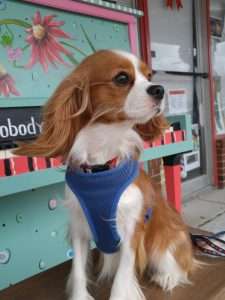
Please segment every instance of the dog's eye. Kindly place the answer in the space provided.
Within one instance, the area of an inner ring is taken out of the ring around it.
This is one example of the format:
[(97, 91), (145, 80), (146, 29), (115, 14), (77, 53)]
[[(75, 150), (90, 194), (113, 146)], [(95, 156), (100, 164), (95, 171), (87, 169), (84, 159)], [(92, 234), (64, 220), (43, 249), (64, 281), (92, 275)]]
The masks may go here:
[(113, 79), (113, 81), (116, 85), (120, 86), (124, 86), (128, 84), (130, 82), (130, 78), (128, 74), (125, 72), (120, 72), (120, 73), (116, 75)]

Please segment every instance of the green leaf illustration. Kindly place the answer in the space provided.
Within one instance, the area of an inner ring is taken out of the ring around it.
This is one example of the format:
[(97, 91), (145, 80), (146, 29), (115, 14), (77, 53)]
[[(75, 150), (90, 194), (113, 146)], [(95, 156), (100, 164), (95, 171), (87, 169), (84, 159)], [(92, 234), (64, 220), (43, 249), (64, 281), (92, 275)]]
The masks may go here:
[(1, 35), (0, 39), (0, 43), (3, 47), (7, 47), (12, 46), (14, 39), (14, 35), (12, 31), (11, 30), (8, 25), (5, 25), (6, 31)]
[(7, 47), (12, 45), (13, 41), (12, 37), (10, 36), (6, 33), (4, 34), (0, 37), (0, 43), (3, 47)]

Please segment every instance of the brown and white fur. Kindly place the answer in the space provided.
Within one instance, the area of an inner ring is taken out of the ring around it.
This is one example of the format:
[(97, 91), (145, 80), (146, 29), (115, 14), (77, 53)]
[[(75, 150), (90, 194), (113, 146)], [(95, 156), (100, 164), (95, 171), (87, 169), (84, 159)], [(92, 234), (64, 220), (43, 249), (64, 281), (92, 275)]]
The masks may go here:
[[(42, 133), (37, 140), (30, 144), (21, 145), (16, 154), (47, 156), (59, 156), (63, 157), (65, 162), (78, 169), (83, 162), (91, 165), (104, 163), (115, 157), (120, 161), (129, 157), (137, 159), (142, 147), (143, 142), (142, 138), (152, 139), (162, 133), (166, 126), (166, 122), (160, 113), (162, 104), (158, 102), (145, 91), (151, 86), (151, 73), (148, 67), (132, 54), (115, 50), (102, 50), (86, 58), (58, 87), (45, 107), (44, 112)], [(178, 285), (189, 282), (188, 276), (194, 267), (194, 262), (191, 244), (187, 230), (180, 217), (164, 200), (159, 192), (154, 189), (149, 177), (142, 170), (139, 176), (122, 194), (118, 205), (117, 220), (118, 230), (123, 241), (119, 252), (111, 255), (102, 254), (104, 262), (100, 274), (99, 279), (109, 278), (113, 280), (110, 300), (144, 300), (145, 298), (138, 283), (138, 277), (147, 271), (152, 273), (152, 280), (161, 286), (165, 290), (171, 290)], [(95, 299), (88, 293), (86, 268), (91, 232), (78, 202), (70, 189), (66, 186), (66, 201), (71, 215), (70, 224), (70, 233), (75, 252), (75, 256), (68, 284), (70, 288), (70, 300), (88, 300)], [(115, 79), (121, 72), (127, 74), (129, 78), (128, 83), (118, 84)], [(148, 223), (144, 223), (144, 215), (148, 206), (153, 207), (153, 215)]]

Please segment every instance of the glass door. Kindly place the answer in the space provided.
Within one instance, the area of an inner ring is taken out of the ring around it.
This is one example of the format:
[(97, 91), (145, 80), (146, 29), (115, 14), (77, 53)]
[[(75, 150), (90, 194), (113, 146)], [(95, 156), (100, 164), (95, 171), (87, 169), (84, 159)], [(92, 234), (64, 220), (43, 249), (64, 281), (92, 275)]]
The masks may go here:
[(210, 11), (210, 20), (211, 36), (212, 58), (212, 64), (214, 87), (215, 113), (215, 117), (216, 135), (225, 135), (225, 0), (211, 0)]
[(179, 10), (175, 9), (168, 9), (162, 1), (151, 0), (149, 3), (149, 16), (151, 37), (152, 63), (152, 67), (155, 72), (154, 81), (159, 82), (165, 86), (167, 93), (165, 112), (167, 115), (190, 114), (192, 118), (192, 131), (193, 135), (194, 149), (191, 153), (187, 153), (182, 156), (182, 168), (183, 188), (185, 195), (203, 188), (210, 184), (211, 180), (211, 149), (210, 145), (211, 141), (210, 132), (210, 103), (208, 83), (207, 44), (207, 36), (206, 27), (202, 22), (206, 17), (206, 12), (205, 1), (197, 0), (183, 0), (183, 8)]

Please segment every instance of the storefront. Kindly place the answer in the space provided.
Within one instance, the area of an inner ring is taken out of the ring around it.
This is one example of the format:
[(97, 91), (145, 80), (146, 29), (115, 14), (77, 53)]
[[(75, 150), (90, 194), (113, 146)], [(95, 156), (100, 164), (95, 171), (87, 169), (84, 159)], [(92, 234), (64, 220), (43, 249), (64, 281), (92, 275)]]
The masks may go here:
[(149, 1), (148, 9), (151, 41), (152, 67), (156, 74), (154, 80), (160, 82), (166, 87), (167, 93), (165, 109), (166, 115), (174, 115), (186, 113), (190, 114), (192, 118), (192, 127), (194, 146), (194, 151), (182, 155), (183, 169), (182, 173), (183, 181), (183, 189), (185, 194), (190, 193), (203, 188), (210, 184), (212, 176), (212, 168), (211, 159), (212, 153), (210, 137), (210, 106), (208, 71), (207, 60), (207, 32), (203, 22), (206, 17), (206, 7), (204, 1), (194, 1), (187, 0), (179, 2), (184, 6), (178, 9), (176, 0), (171, 8), (168, 1)]
[[(225, 66), (225, 0), (219, 0), (119, 0), (117, 1), (107, 1), (127, 6), (134, 9), (138, 8), (144, 12), (144, 16), (140, 18), (139, 34), (140, 38), (140, 52), (145, 61), (151, 66), (155, 73), (153, 80), (162, 83), (167, 91), (165, 115), (190, 114), (192, 118), (192, 130), (194, 146), (194, 151), (182, 155), (182, 175), (184, 196), (212, 185), (221, 188), (225, 188)], [(158, 164), (156, 163), (151, 166), (158, 168)]]
[[(209, 0), (192, 1), (188, 0), (178, 1), (161, 1), (149, 0), (143, 6), (143, 1), (139, 1), (140, 8), (144, 11), (149, 30), (149, 38), (142, 39), (142, 52), (144, 57), (152, 67), (155, 72), (154, 81), (162, 83), (166, 88), (167, 92), (165, 112), (167, 116), (186, 113), (192, 116), (192, 130), (194, 146), (194, 151), (182, 155), (182, 164), (183, 190), (185, 195), (212, 185), (223, 189), (225, 185), (225, 122), (225, 56), (224, 41), (225, 37), (224, 24), (225, 1)], [(143, 31), (142, 35), (148, 35), (147, 31)]]
[(211, 60), (212, 82), (212, 99), (214, 104), (215, 122), (216, 153), (217, 165), (216, 164), (217, 178), (217, 183), (218, 187), (223, 188), (225, 187), (225, 0), (210, 0), (210, 16), (209, 18), (211, 30), (210, 32), (211, 52)]

